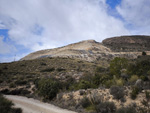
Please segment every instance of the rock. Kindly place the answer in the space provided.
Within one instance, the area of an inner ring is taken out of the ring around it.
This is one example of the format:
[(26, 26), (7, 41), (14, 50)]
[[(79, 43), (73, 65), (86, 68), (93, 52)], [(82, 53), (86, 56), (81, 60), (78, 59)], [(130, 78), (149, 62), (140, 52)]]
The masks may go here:
[(140, 79), (139, 79), (135, 82), (135, 86), (141, 89), (142, 89), (143, 83), (144, 82)]

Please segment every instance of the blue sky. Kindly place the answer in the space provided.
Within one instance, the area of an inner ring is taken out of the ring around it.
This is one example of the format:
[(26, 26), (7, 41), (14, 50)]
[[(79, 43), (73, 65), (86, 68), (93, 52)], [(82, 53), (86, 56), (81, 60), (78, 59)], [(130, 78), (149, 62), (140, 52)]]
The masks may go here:
[(115, 7), (118, 6), (121, 2), (121, 0), (106, 0), (106, 3), (113, 9), (117, 8)]
[(136, 0), (136, 2), (132, 0), (37, 0), (12, 0), (14, 1), (6, 0), (0, 0), (0, 62), (10, 62), (19, 59), (32, 52), (44, 49), (48, 49), (63, 46), (67, 44), (73, 43), (84, 40), (93, 39), (100, 42), (104, 39), (115, 36), (128, 35), (150, 35), (150, 6), (150, 1), (146, 0)]

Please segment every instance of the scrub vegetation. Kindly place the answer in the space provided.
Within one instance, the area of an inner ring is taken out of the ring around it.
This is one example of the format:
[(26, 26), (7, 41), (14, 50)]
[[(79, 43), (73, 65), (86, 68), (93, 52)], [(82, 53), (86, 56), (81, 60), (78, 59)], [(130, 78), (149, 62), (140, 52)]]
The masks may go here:
[[(26, 61), (22, 61), (7, 63), (0, 64), (0, 83), (1, 87), (0, 92), (4, 94), (25, 95), (23, 96), (32, 97), (56, 104), (59, 106), (80, 112), (110, 113), (144, 113), (149, 112), (149, 106), (150, 96), (149, 92), (150, 88), (150, 56), (144, 54), (140, 56), (137, 59), (131, 60), (124, 58), (116, 57), (110, 61), (106, 61), (107, 65), (103, 66), (103, 64), (99, 62), (90, 62), (67, 58), (44, 58)], [(117, 102), (123, 104), (130, 99), (130, 101), (137, 99), (139, 94), (145, 95), (140, 103), (143, 105), (139, 106), (134, 104), (123, 106), (116, 104)], [(2, 95), (0, 98), (4, 101), (0, 101), (7, 104), (9, 109), (11, 110), (12, 103), (4, 99)], [(78, 100), (76, 100), (75, 92), (79, 92), (80, 97), (83, 97)], [(9, 113), (21, 113), (21, 109), (14, 109), (16, 110), (20, 110), (20, 112), (8, 112)], [(110, 97), (107, 100), (106, 97)], [(7, 113), (6, 111), (1, 113)], [(98, 91), (94, 93), (93, 91)], [(112, 98), (112, 101), (109, 100)], [(105, 94), (101, 93), (104, 92)]]

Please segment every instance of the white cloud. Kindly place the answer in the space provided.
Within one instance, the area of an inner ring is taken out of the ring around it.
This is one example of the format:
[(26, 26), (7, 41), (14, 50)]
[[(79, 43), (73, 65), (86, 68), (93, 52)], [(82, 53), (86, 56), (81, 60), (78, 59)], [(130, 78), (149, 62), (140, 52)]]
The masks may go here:
[(122, 0), (121, 4), (117, 7), (117, 10), (120, 14), (131, 27), (132, 25), (132, 30), (131, 28), (132, 33), (137, 34), (150, 34), (150, 30), (149, 32), (150, 26), (149, 27), (150, 23), (150, 1), (148, 0), (135, 0), (137, 1), (131, 0)]
[(6, 54), (16, 51), (16, 48), (12, 45), (10, 45), (2, 40), (5, 38), (2, 36), (0, 36), (0, 54)]
[(129, 34), (129, 32), (124, 26), (123, 22), (107, 14), (107, 6), (104, 0), (12, 0), (0, 0), (0, 19), (9, 30), (9, 38), (17, 44), (22, 45), (34, 51), (36, 50), (56, 47), (75, 42), (82, 40), (90, 39), (94, 39), (101, 42), (104, 38), (119, 35)]

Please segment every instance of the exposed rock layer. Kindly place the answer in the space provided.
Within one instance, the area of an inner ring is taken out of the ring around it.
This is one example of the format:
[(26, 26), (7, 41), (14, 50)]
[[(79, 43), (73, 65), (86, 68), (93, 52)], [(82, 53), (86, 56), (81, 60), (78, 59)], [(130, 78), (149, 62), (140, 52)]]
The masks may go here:
[(22, 60), (28, 60), (46, 57), (62, 57), (77, 58), (83, 60), (92, 61), (106, 59), (111, 59), (115, 57), (124, 57), (132, 59), (137, 57), (139, 54), (140, 56), (142, 51), (147, 51), (147, 54), (149, 54), (150, 49), (149, 44), (150, 46), (150, 36), (120, 36), (122, 37), (117, 37), (105, 39), (102, 43), (97, 42), (94, 40), (89, 40), (83, 41), (65, 46), (63, 47), (52, 49), (43, 50), (32, 53), (28, 55), (21, 59)]

